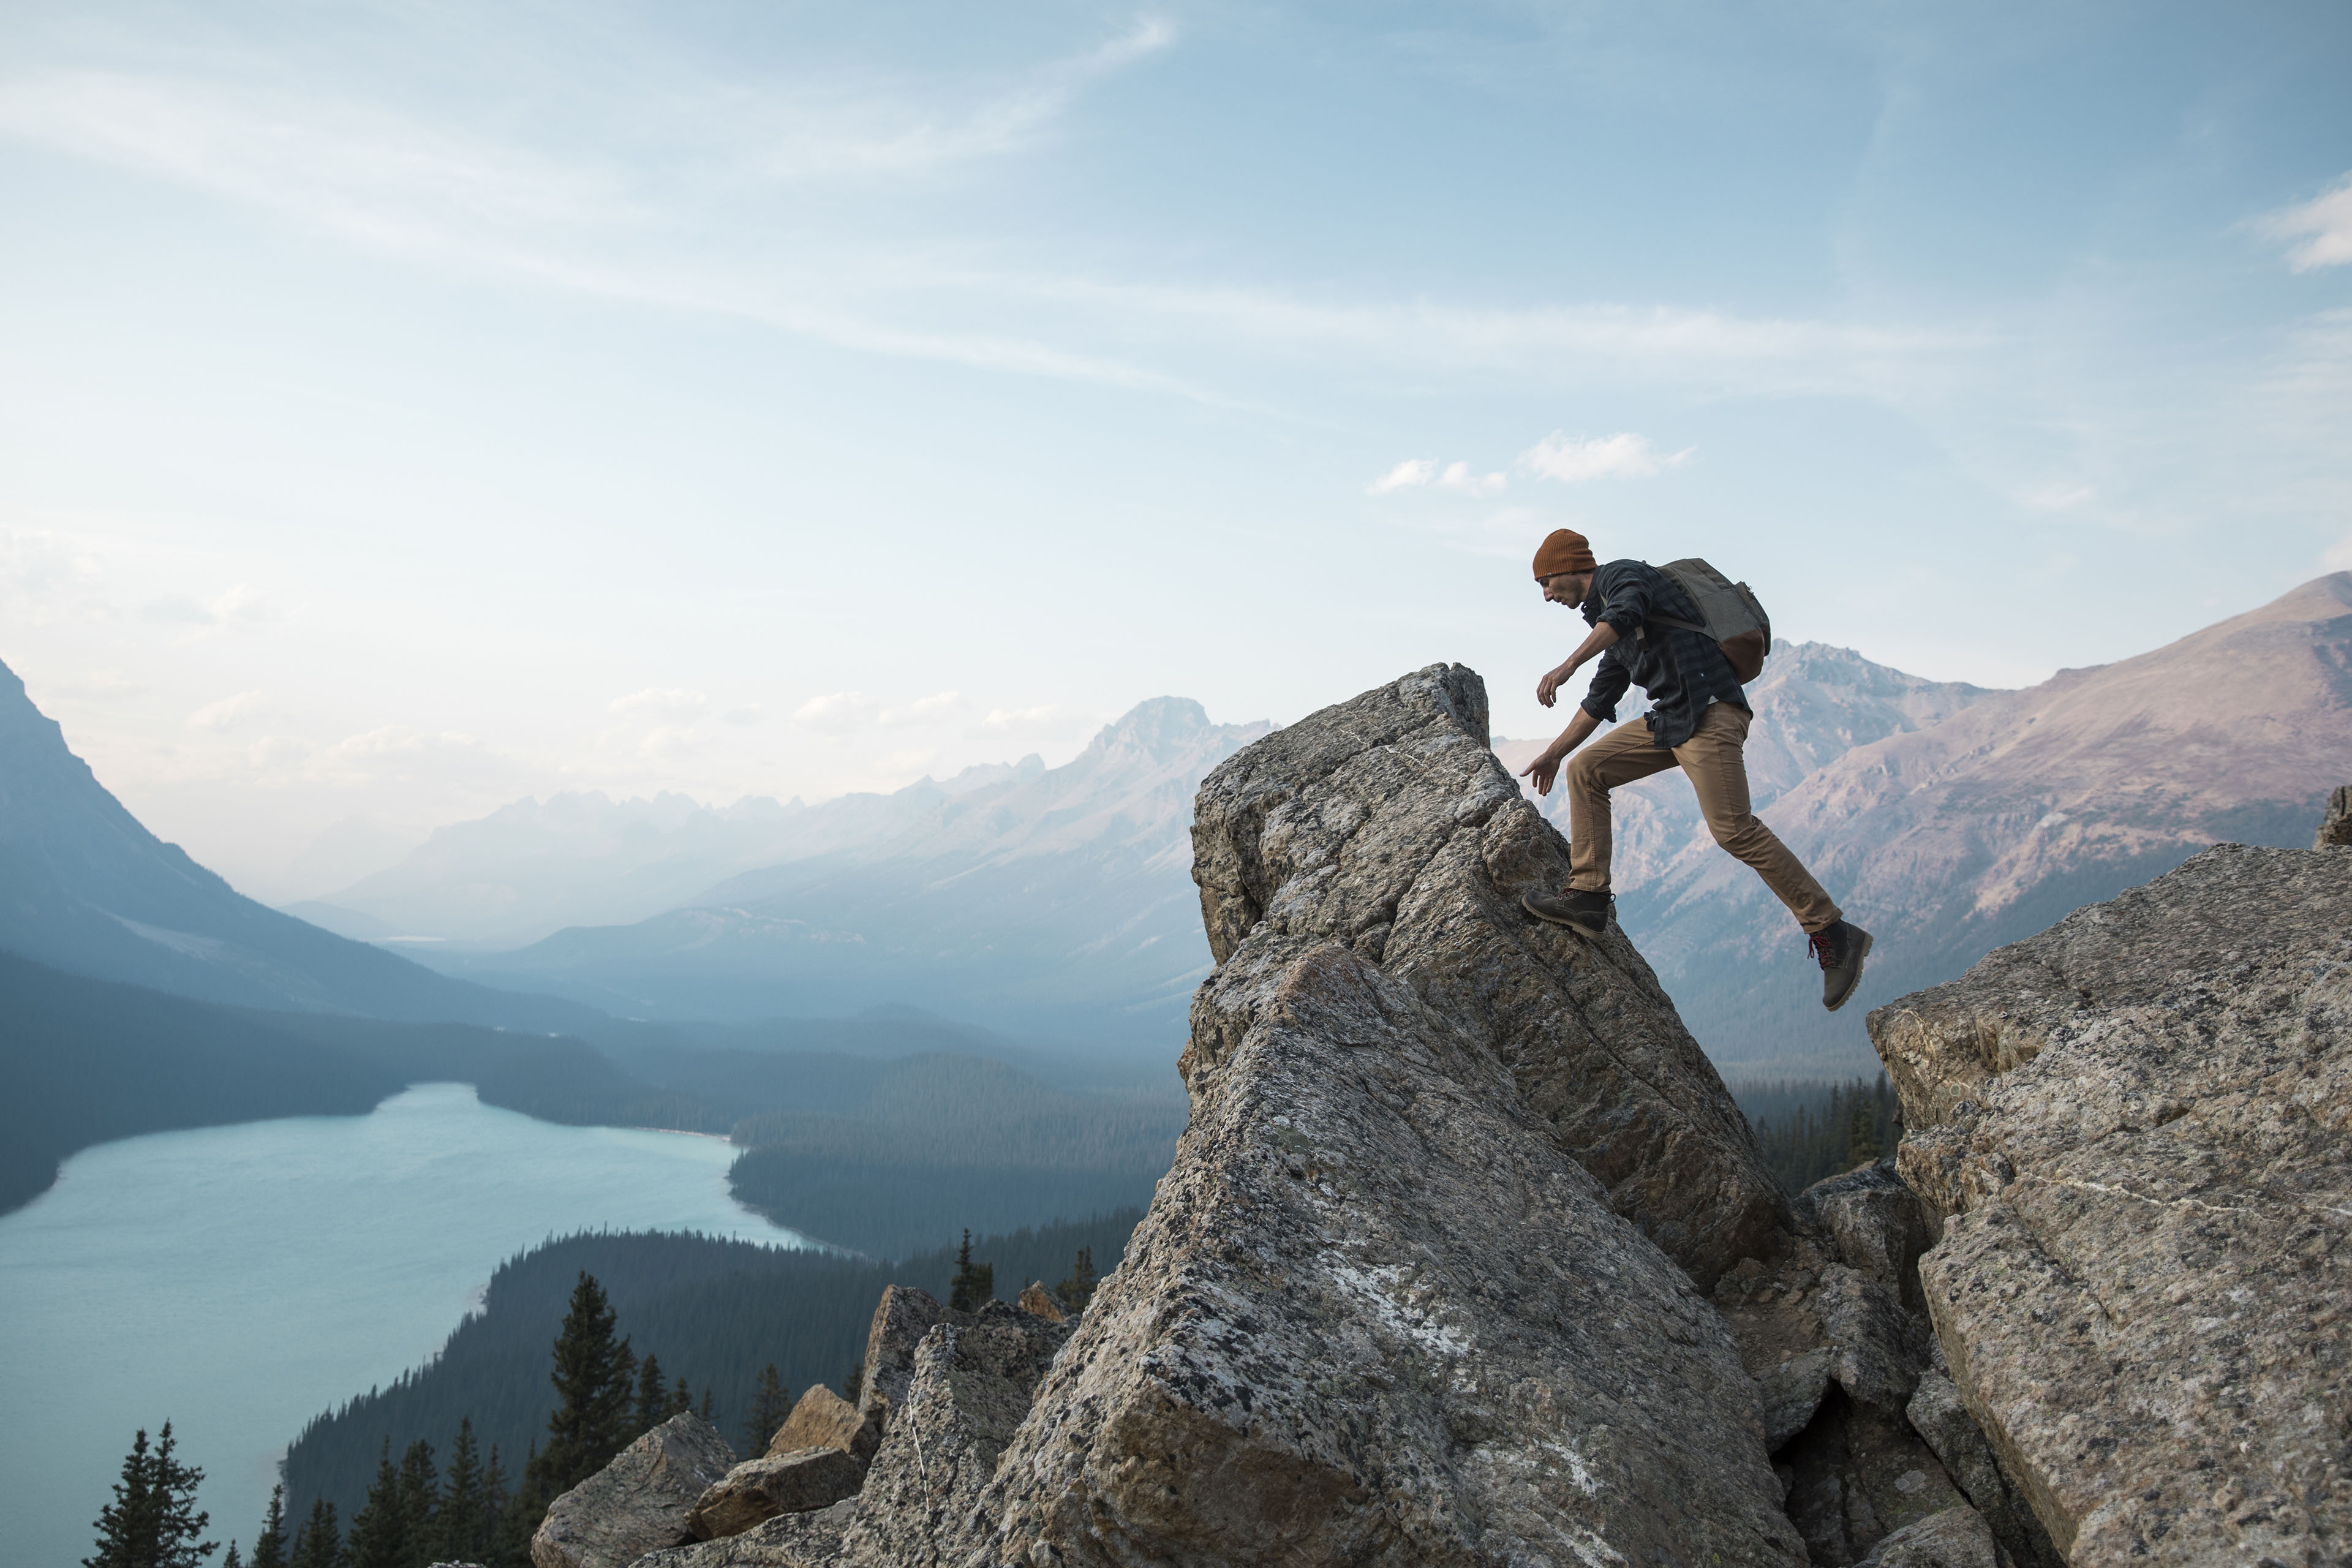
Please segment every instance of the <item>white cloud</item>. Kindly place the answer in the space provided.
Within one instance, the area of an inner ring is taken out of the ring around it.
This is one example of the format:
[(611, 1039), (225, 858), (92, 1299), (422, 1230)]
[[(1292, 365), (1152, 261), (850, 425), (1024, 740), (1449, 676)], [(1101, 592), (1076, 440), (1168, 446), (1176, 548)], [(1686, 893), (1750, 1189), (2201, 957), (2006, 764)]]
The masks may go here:
[(1436, 473), (1435, 462), (1425, 459), (1406, 459), (1367, 486), (1367, 493), (1377, 495), (1428, 484)]
[(884, 725), (919, 724), (938, 719), (962, 703), (961, 692), (948, 690), (918, 699), (901, 707), (881, 710), (877, 721)]
[(2323, 570), (2329, 572), (2352, 570), (2352, 533), (2347, 533), (2326, 549), (2320, 557)]
[(730, 709), (720, 715), (720, 722), (730, 725), (747, 726), (762, 722), (765, 717), (765, 710), (760, 703), (740, 705)]
[(1568, 483), (1580, 483), (1605, 478), (1627, 479), (1654, 477), (1664, 468), (1682, 465), (1692, 457), (1695, 447), (1663, 456), (1655, 453), (1646, 437), (1624, 432), (1599, 437), (1572, 437), (1556, 431), (1518, 458), (1520, 466), (1539, 476)]
[(257, 591), (239, 584), (205, 603), (185, 593), (166, 594), (148, 602), (142, 609), (142, 617), (152, 621), (212, 627), (231, 621), (255, 626), (274, 619), (277, 612)]
[[(312, 782), (346, 786), (394, 783), (481, 787), (508, 784), (527, 772), (518, 762), (493, 750), (473, 735), (459, 731), (425, 732), (388, 726), (353, 735), (309, 753), (301, 771)], [(298, 745), (286, 737), (268, 737), (260, 744), (274, 755)]]
[(2335, 187), (2310, 202), (2278, 212), (2263, 220), (2263, 230), (2275, 239), (2302, 239), (2287, 252), (2288, 266), (2296, 272), (2352, 262), (2352, 174), (2346, 175)]
[(879, 705), (863, 691), (843, 691), (814, 697), (794, 710), (792, 721), (799, 727), (822, 733), (846, 733), (870, 725), (879, 714)]
[(608, 711), (617, 716), (661, 721), (678, 721), (694, 718), (709, 706), (709, 698), (700, 692), (678, 689), (646, 688), (612, 700), (607, 704)]
[(1465, 461), (1456, 460), (1441, 469), (1433, 459), (1405, 459), (1368, 487), (1367, 493), (1376, 495), (1392, 493), (1401, 489), (1433, 486), (1474, 495), (1495, 494), (1508, 487), (1507, 476), (1499, 472), (1475, 474)]
[(1070, 727), (1072, 723), (1084, 721), (1077, 716), (1066, 713), (1060, 704), (1045, 704), (1020, 709), (992, 709), (981, 721), (982, 730), (1013, 735), (1030, 735), (1056, 733)]
[(226, 730), (261, 711), (267, 701), (265, 694), (256, 689), (233, 695), (199, 708), (189, 714), (184, 722), (188, 729), (205, 731), (215, 731)]

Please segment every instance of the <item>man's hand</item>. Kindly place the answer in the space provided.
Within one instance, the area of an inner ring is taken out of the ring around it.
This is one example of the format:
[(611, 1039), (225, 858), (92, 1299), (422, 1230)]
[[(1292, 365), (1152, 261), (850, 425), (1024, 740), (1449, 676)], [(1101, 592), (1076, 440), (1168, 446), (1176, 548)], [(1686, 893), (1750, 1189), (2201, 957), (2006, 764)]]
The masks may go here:
[(1597, 729), (1600, 721), (1587, 710), (1579, 707), (1570, 723), (1559, 737), (1521, 771), (1520, 776), (1528, 778), (1539, 797), (1550, 795), (1564, 759)]
[(1554, 706), (1558, 689), (1569, 679), (1581, 665), (1614, 646), (1619, 639), (1614, 626), (1604, 621), (1596, 625), (1585, 639), (1563, 664), (1546, 673), (1538, 681), (1537, 694), (1538, 703), (1548, 708)]
[(1557, 689), (1572, 676), (1575, 670), (1575, 663), (1571, 660), (1545, 673), (1539, 679), (1537, 689), (1537, 697), (1539, 704), (1547, 708), (1555, 706)]

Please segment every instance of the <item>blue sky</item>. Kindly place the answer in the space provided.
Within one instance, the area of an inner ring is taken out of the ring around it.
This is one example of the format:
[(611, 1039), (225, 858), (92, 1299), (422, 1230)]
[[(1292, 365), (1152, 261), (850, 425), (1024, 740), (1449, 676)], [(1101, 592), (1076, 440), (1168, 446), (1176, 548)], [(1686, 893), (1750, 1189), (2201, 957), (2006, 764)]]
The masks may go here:
[(1137, 700), (1177, 691), (1224, 719), (1287, 719), (1440, 658), (1487, 675), (1502, 733), (1544, 733), (1531, 686), (1573, 639), (1525, 567), (1549, 528), (1578, 526), (1608, 555), (1706, 555), (1757, 586), (1780, 627), (1926, 675), (2016, 685), (2154, 646), (2352, 562), (2352, 19), (2341, 5), (1031, 6), (16, 3), (0, 32), (0, 654), (136, 812), (262, 897), (315, 895), (366, 855), (516, 796), (567, 788), (822, 796), (1038, 751), (1057, 762)]

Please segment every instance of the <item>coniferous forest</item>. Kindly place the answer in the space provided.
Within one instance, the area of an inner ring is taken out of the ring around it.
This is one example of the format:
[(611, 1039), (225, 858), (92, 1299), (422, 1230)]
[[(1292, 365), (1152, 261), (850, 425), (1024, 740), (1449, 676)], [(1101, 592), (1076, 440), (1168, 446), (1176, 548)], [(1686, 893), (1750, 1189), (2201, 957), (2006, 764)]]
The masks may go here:
[(1817, 1080), (1779, 1080), (1739, 1085), (1733, 1091), (1750, 1122), (1768, 1168), (1792, 1196), (1817, 1182), (1892, 1153), (1901, 1134), (1899, 1105), (1884, 1072), (1874, 1081), (1858, 1077), (1843, 1083)]
[[(419, 1441), (448, 1464), (463, 1422), (478, 1467), (486, 1471), (494, 1453), (507, 1494), (521, 1495), (532, 1462), (569, 1471), (572, 1455), (601, 1447), (604, 1436), (562, 1438), (550, 1462), (550, 1415), (561, 1404), (550, 1373), (550, 1346), (563, 1337), (566, 1319), (579, 1314), (581, 1277), (593, 1279), (629, 1360), (631, 1436), (678, 1407), (703, 1411), (740, 1450), (768, 1379), (789, 1399), (820, 1382), (844, 1393), (885, 1286), (915, 1285), (947, 1301), (957, 1288), (959, 1247), (947, 1246), (892, 1264), (845, 1254), (787, 1250), (688, 1234), (591, 1234), (554, 1241), (509, 1260), (494, 1274), (480, 1311), (459, 1325), (433, 1362), (315, 1418), (290, 1445), (283, 1468), (289, 1515), (306, 1520), (322, 1507), (357, 1529), (355, 1514)], [(971, 1238), (971, 1259), (993, 1269), (994, 1294), (1010, 1299), (1033, 1279), (1058, 1285), (1080, 1270), (1097, 1278), (1116, 1267), (1140, 1211), (1130, 1209), (1097, 1218)], [(611, 1381), (576, 1369), (561, 1374), (577, 1387)]]

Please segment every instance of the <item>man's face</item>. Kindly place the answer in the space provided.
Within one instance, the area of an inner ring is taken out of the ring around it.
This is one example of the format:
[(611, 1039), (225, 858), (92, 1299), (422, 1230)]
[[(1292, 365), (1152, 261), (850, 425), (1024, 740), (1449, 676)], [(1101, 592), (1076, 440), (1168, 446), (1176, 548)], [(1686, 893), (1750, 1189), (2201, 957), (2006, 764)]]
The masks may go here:
[(1590, 594), (1592, 573), (1578, 573), (1574, 574), (1553, 574), (1540, 580), (1544, 598), (1549, 602), (1570, 607), (1580, 606)]

